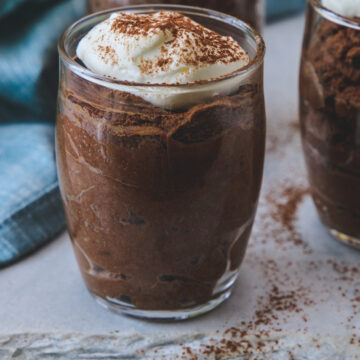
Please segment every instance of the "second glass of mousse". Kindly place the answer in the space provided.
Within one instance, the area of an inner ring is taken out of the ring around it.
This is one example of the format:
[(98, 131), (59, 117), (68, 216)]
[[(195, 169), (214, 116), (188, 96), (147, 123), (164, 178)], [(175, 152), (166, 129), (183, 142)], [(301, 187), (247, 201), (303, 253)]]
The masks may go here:
[(77, 22), (65, 32), (59, 42), (60, 64), (60, 81), (56, 138), (58, 172), (62, 197), (74, 250), (86, 285), (97, 301), (113, 311), (145, 318), (184, 319), (209, 311), (229, 297), (245, 252), (255, 215), (262, 178), (265, 135), (265, 118), (263, 88), (263, 69), (264, 43), (259, 35), (240, 20), (207, 10), (185, 7), (143, 6), (91, 16)]
[(312, 195), (321, 219), (335, 237), (344, 242), (360, 249), (360, 2), (351, 0), (308, 0), (307, 11), (307, 20), (304, 39), (300, 75), (300, 119), (303, 145)]

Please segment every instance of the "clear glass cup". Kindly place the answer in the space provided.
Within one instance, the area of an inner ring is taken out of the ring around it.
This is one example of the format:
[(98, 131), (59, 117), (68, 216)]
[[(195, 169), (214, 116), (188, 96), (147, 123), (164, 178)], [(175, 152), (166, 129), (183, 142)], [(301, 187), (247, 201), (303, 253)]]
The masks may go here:
[(260, 32), (264, 24), (265, 6), (265, 0), (87, 0), (87, 11), (89, 14), (121, 6), (145, 4), (168, 4), (192, 6), (207, 8), (229, 14), (238, 18), (248, 23)]
[[(92, 27), (110, 16), (110, 11), (81, 19), (66, 30), (59, 41), (60, 67), (60, 80), (56, 134), (56, 146), (59, 181), (70, 235), (79, 266), (87, 287), (100, 304), (115, 312), (146, 318), (171, 319), (185, 319), (211, 310), (229, 297), (245, 252), (255, 215), (262, 178), (265, 135), (265, 118), (263, 88), (263, 60), (265, 49), (263, 40), (252, 28), (235, 18), (219, 13), (192, 7), (178, 6), (170, 9), (183, 13), (209, 28), (233, 37), (248, 51), (251, 61), (247, 66), (221, 79), (178, 85), (137, 84), (113, 80), (93, 73), (76, 60), (75, 52), (78, 42)], [(183, 108), (172, 110), (148, 102), (156, 96), (161, 99), (165, 96), (181, 102)], [(126, 12), (147, 13), (170, 8), (164, 6), (122, 8)], [(233, 94), (226, 96), (209, 96), (214, 90), (227, 84), (235, 85)]]
[(302, 53), (300, 73), (300, 118), (302, 139), (312, 196), (321, 219), (325, 225), (336, 238), (352, 246), (360, 248), (360, 50), (360, 19), (354, 19), (343, 17), (321, 6), (321, 2), (316, 0), (308, 0), (305, 30)]

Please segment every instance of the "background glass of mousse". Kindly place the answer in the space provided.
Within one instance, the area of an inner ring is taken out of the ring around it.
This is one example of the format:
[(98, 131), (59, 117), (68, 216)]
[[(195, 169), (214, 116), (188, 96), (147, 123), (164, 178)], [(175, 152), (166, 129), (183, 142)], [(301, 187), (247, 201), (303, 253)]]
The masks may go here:
[(307, 18), (303, 46), (300, 74), (300, 118), (302, 139), (312, 195), (322, 222), (327, 226), (332, 234), (340, 240), (356, 247), (360, 248), (360, 19), (344, 17), (322, 7), (320, 2), (315, 0), (309, 0), (307, 6)]
[[(183, 319), (209, 311), (229, 297), (244, 255), (255, 214), (262, 179), (265, 135), (265, 118), (263, 88), (263, 58), (265, 49), (262, 38), (253, 30), (238, 19), (204, 9), (187, 7), (143, 6), (121, 9), (127, 12), (148, 13), (161, 10), (179, 11), (199, 23), (222, 34), (231, 35), (249, 53), (250, 63), (238, 71), (221, 79), (182, 85), (129, 84), (95, 74), (76, 61), (75, 52), (78, 42), (93, 26), (109, 17), (111, 12), (92, 15), (75, 23), (64, 33), (59, 42), (60, 64), (60, 81), (56, 135), (57, 162), (60, 187), (72, 243), (85, 283), (98, 302), (113, 311), (146, 318)], [(142, 99), (148, 95), (160, 94), (165, 92), (183, 100), (184, 109), (172, 111), (151, 104)], [(223, 82), (236, 82), (235, 94), (208, 98), (207, 91), (226, 84)], [(129, 89), (140, 96), (130, 95)]]
[(265, 0), (87, 0), (87, 11), (89, 14), (100, 11), (121, 6), (145, 4), (168, 4), (194, 6), (205, 8), (207, 8), (229, 14), (238, 18), (248, 23), (254, 27), (259, 31), (262, 29), (265, 17)]

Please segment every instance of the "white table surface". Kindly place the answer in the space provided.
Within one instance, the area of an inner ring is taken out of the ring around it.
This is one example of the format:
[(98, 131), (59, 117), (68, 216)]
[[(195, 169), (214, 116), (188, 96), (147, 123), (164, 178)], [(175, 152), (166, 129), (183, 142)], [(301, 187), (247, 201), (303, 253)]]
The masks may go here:
[[(285, 188), (306, 188), (306, 181), (297, 123), (297, 81), (304, 16), (299, 16), (267, 26), (264, 34), (267, 47), (265, 67), (265, 83), (268, 129), (268, 136), (264, 183), (257, 219), (250, 243), (233, 296), (227, 302), (211, 313), (189, 321), (173, 323), (147, 322), (109, 313), (94, 302), (84, 286), (66, 233), (24, 260), (0, 271), (0, 359), (235, 359), (360, 359), (360, 271), (360, 252), (350, 249), (331, 238), (319, 221), (310, 198), (306, 195), (299, 204), (293, 229), (285, 227), (276, 214), (282, 203), (290, 200), (283, 193)], [(289, 294), (290, 306), (278, 307), (272, 301), (269, 324), (263, 321), (254, 325), (260, 311), (269, 309), (266, 303), (274, 286), (278, 286), (281, 296)], [(205, 345), (213, 345), (208, 354), (204, 354)], [(232, 327), (236, 327), (232, 334), (223, 332)], [(226, 339), (230, 341), (229, 351), (225, 350)], [(240, 330), (246, 330), (247, 334), (240, 334)]]

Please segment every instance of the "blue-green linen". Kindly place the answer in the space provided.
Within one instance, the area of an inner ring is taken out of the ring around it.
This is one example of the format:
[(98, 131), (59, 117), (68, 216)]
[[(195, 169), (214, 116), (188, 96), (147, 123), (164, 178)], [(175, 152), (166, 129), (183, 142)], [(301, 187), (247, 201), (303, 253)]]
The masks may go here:
[(84, 14), (81, 0), (0, 0), (0, 267), (36, 249), (64, 229), (65, 222), (58, 189), (54, 157), (54, 127), (58, 70), (56, 45), (59, 35), (65, 27)]
[[(51, 239), (66, 227), (58, 187), (54, 155), (54, 128), (58, 71), (56, 43), (59, 36), (65, 27), (84, 14), (83, 0), (0, 0), (0, 267), (9, 263), (34, 250)], [(303, 5), (304, 0), (267, 0), (267, 10), (270, 17), (297, 9)]]
[(285, 15), (295, 13), (305, 8), (306, 0), (265, 0), (266, 2), (266, 9), (267, 19), (270, 20), (278, 18)]

